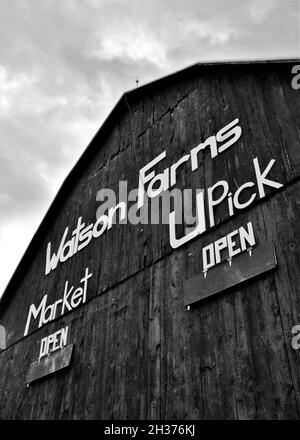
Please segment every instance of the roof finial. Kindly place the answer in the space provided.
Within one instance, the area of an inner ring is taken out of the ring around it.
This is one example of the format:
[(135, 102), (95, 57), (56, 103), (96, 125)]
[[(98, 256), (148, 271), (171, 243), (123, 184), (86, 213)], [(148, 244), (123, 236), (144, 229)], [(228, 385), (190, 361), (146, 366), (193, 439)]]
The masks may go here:
[(136, 82), (136, 86), (137, 88), (139, 84), (139, 80), (138, 75), (135, 82)]

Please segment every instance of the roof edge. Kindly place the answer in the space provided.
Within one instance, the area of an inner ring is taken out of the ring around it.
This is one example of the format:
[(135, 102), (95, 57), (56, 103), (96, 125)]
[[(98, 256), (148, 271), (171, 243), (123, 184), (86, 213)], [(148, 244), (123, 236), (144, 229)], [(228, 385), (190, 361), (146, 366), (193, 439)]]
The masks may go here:
[(22, 272), (26, 266), (31, 261), (30, 256), (40, 244), (40, 237), (48, 227), (48, 221), (55, 213), (56, 208), (59, 208), (60, 204), (64, 199), (68, 187), (80, 172), (80, 167), (83, 162), (88, 161), (93, 154), (93, 146), (98, 135), (105, 135), (110, 129), (112, 122), (119, 111), (127, 105), (126, 101), (129, 96), (134, 96), (149, 88), (153, 87), (153, 85), (161, 84), (170, 80), (197, 70), (203, 67), (211, 67), (225, 65), (240, 65), (287, 64), (300, 63), (300, 56), (299, 58), (265, 59), (222, 60), (218, 61), (204, 61), (193, 64), (185, 68), (166, 75), (135, 88), (128, 90), (122, 95), (95, 134), (81, 155), (64, 180), (44, 216), (19, 262), (14, 272), (6, 286), (0, 299), (0, 318), (2, 314), (9, 296), (9, 292), (19, 283), (23, 276)]

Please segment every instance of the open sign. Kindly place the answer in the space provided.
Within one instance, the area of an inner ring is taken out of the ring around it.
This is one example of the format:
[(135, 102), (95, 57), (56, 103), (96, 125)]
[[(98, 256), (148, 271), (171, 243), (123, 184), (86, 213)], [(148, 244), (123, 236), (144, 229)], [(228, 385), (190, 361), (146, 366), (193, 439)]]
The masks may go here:
[(67, 345), (68, 327), (68, 326), (42, 339), (40, 345), (40, 350), (39, 359), (51, 353), (60, 349), (61, 349)]

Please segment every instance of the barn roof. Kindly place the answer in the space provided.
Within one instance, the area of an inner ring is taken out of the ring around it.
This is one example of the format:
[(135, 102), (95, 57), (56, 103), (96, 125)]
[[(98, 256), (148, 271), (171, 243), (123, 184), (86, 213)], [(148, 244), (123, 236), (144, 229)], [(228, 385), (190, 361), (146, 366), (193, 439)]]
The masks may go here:
[(203, 62), (194, 64), (186, 68), (130, 90), (124, 93), (109, 114), (81, 156), (64, 181), (44, 217), (26, 250), (9, 282), (0, 300), (0, 317), (8, 303), (34, 257), (35, 253), (39, 246), (42, 238), (55, 218), (56, 214), (67, 197), (70, 190), (81, 174), (84, 167), (96, 153), (98, 148), (98, 141), (107, 137), (119, 116), (123, 112), (128, 110), (128, 99), (132, 102), (138, 98), (160, 87), (193, 77), (201, 71), (221, 66), (224, 68), (235, 66), (250, 65), (263, 67), (272, 64), (300, 64), (300, 59), (271, 59), (269, 60), (254, 60), (232, 61)]

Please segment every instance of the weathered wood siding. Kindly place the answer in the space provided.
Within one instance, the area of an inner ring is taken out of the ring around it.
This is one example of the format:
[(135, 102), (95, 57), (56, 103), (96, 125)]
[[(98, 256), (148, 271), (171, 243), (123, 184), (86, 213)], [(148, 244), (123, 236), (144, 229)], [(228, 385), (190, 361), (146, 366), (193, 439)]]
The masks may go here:
[[(58, 210), (26, 271), (1, 310), (0, 321), (7, 333), (7, 348), (0, 353), (0, 418), (51, 418), (206, 419), (298, 419), (300, 414), (300, 357), (291, 346), (291, 328), (300, 322), (300, 181), (300, 91), (291, 88), (291, 63), (202, 66), (191, 75), (155, 85), (129, 99), (106, 139), (93, 138), (92, 144), (98, 147)], [(209, 151), (200, 154), (201, 166), (193, 173), (189, 165), (181, 167), (177, 188), (206, 188), (221, 179), (227, 180), (233, 192), (246, 181), (254, 181), (253, 158), (257, 156), (262, 167), (276, 159), (269, 177), (285, 185), (281, 190), (268, 189), (268, 196), (229, 219), (222, 206), (216, 210), (217, 226), (175, 251), (170, 247), (168, 225), (115, 225), (48, 275), (44, 276), (46, 251), (48, 240), (57, 249), (66, 226), (75, 229), (79, 216), (87, 224), (95, 222), (97, 190), (108, 187), (118, 192), (119, 181), (128, 180), (128, 190), (138, 187), (138, 171), (165, 149), (168, 154), (156, 170), (162, 171), (235, 118), (239, 118), (243, 133), (239, 141), (212, 161)], [(201, 254), (202, 247), (237, 228), (252, 220), (257, 242), (274, 241), (278, 263), (275, 271), (201, 303), (188, 312), (184, 310), (184, 282), (202, 271)], [(30, 364), (38, 358), (39, 340), (65, 325), (69, 325), (69, 343), (74, 343), (74, 360), (69, 368), (26, 388), (26, 377)], [(62, 297), (65, 281), (77, 286), (87, 266), (93, 274), (88, 285), (88, 303), (38, 329), (31, 325), (29, 336), (23, 337), (29, 305), (38, 304), (46, 293), (49, 304)]]

